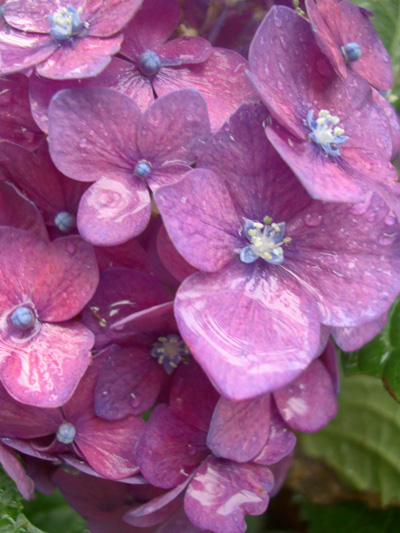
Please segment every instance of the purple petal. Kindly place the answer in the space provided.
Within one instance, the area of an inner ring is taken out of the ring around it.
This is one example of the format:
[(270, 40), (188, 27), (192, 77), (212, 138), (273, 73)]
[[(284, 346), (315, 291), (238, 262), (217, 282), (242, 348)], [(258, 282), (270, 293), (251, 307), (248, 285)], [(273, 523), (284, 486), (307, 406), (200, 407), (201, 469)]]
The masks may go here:
[(32, 298), (38, 312), (39, 320), (44, 321), (57, 322), (67, 320), (73, 317), (83, 308), (93, 295), (99, 282), (99, 274), (95, 255), (92, 247), (77, 236), (70, 236), (52, 242), (48, 247), (37, 272)]
[(121, 245), (113, 247), (96, 247), (95, 250), (100, 272), (112, 267), (123, 267), (132, 269), (147, 273), (152, 274), (152, 266), (144, 248), (134, 239), (132, 239)]
[[(47, 34), (50, 30), (48, 15), (50, 15), (57, 10), (58, 3), (50, 2), (46, 0), (38, 2), (34, 0), (12, 0), (7, 2), (7, 6), (5, 6), (4, 16), (8, 23), (9, 24), (26, 32), (35, 32)], [(78, 9), (80, 2), (79, 0), (71, 0), (70, 4)]]
[(378, 91), (374, 90), (372, 91), (373, 97), (373, 101), (378, 104), (382, 107), (386, 115), (389, 122), (390, 129), (392, 140), (392, 152), (391, 161), (395, 156), (400, 148), (400, 120), (398, 115), (395, 109), (391, 103), (381, 94)]
[(212, 131), (216, 131), (235, 110), (244, 102), (258, 100), (254, 90), (249, 82), (245, 73), (247, 66), (247, 61), (237, 53), (231, 50), (214, 48), (206, 61), (200, 64), (188, 65), (184, 68), (163, 68), (160, 75), (154, 77), (153, 84), (157, 96), (161, 96), (177, 88), (189, 87), (198, 90), (206, 100)]
[(148, 482), (155, 486), (168, 489), (182, 483), (193, 470), (208, 454), (205, 442), (206, 437), (205, 433), (179, 420), (168, 406), (161, 404), (155, 407), (147, 424), (145, 430), (136, 447), (136, 458), (141, 472)]
[(61, 91), (52, 99), (49, 109), (49, 126), (50, 148), (51, 157), (59, 170), (68, 176), (81, 181), (94, 181), (101, 178), (115, 179), (119, 177), (131, 178), (136, 162), (140, 158), (136, 144), (136, 133), (140, 112), (139, 108), (131, 98), (111, 89), (90, 87), (81, 89), (68, 89)]
[(202, 530), (211, 530), (217, 533), (244, 533), (247, 528), (244, 518), (245, 514), (259, 515), (265, 511), (269, 502), (268, 492), (272, 490), (274, 483), (273, 477), (269, 469), (265, 466), (250, 464), (237, 464), (229, 461), (219, 460), (210, 455), (198, 469), (187, 489), (184, 502), (185, 511), (191, 522)]
[(19, 491), (25, 500), (29, 500), (34, 498), (35, 486), (33, 480), (27, 476), (23, 467), (15, 452), (2, 444), (0, 444), (0, 463), (5, 472), (10, 476), (16, 484)]
[(138, 134), (138, 144), (143, 158), (152, 162), (155, 167), (171, 163), (181, 162), (190, 165), (195, 161), (210, 133), (206, 102), (198, 91), (191, 89), (181, 89), (167, 94), (159, 98), (144, 112)]
[[(159, 47), (163, 44), (174, 30), (179, 22), (180, 14), (180, 8), (177, 0), (146, 0), (141, 8), (124, 30), (124, 40), (121, 49), (121, 54), (135, 61), (141, 53), (147, 50), (157, 51)], [(154, 19), (154, 13), (158, 16)]]
[(332, 334), (336, 342), (341, 349), (348, 352), (358, 350), (377, 336), (386, 324), (388, 317), (388, 313), (385, 312), (375, 320), (368, 322), (356, 327), (338, 328), (332, 328)]
[(338, 357), (336, 352), (336, 348), (334, 344), (331, 340), (328, 340), (325, 348), (318, 359), (323, 363), (331, 378), (336, 394), (338, 394), (340, 390), (340, 375), (339, 370)]
[(137, 178), (129, 180), (116, 178), (112, 179), (104, 177), (93, 184), (82, 197), (78, 211), (77, 223), (80, 234), (89, 242), (96, 246), (113, 246), (121, 244), (138, 235), (145, 229), (149, 221), (151, 213), (150, 197), (145, 184)]
[(162, 66), (174, 66), (201, 63), (205, 61), (209, 56), (212, 50), (212, 47), (209, 41), (201, 37), (181, 37), (169, 41), (159, 48), (158, 53)]
[(158, 331), (163, 332), (177, 332), (178, 330), (173, 314), (173, 302), (170, 301), (159, 305), (155, 305), (152, 307), (129, 315), (116, 322), (112, 325), (112, 329), (119, 332), (129, 334), (130, 336), (137, 335), (141, 333), (149, 333)]
[(10, 226), (30, 231), (38, 236), (41, 240), (46, 241), (48, 238), (46, 227), (42, 216), (37, 207), (18, 191), (12, 184), (4, 182), (0, 182), (0, 225), (5, 226)]
[(29, 87), (29, 95), (31, 103), (32, 114), (38, 126), (46, 133), (48, 132), (48, 107), (53, 96), (60, 90), (88, 87), (105, 87), (112, 88), (127, 95), (135, 100), (141, 110), (146, 109), (154, 99), (150, 81), (142, 76), (134, 64), (125, 60), (119, 58), (113, 57), (107, 67), (95, 77), (79, 79), (65, 80), (54, 80), (38, 76), (34, 73), (30, 76)]
[(270, 395), (266, 394), (252, 400), (240, 402), (233, 402), (221, 397), (218, 403), (213, 414), (207, 439), (207, 445), (215, 455), (238, 462), (246, 462), (252, 460), (262, 449), (267, 442), (270, 431)]
[(9, 355), (3, 361), (1, 369), (1, 376), (3, 384), (11, 395), (20, 402), (41, 407), (52, 408), (64, 404), (71, 396), (90, 362), (90, 350), (94, 342), (93, 334), (78, 322), (67, 322), (62, 325), (50, 324), (41, 324), (39, 332), (23, 344), (10, 345), (10, 338), (8, 342), (7, 351), (3, 341), (3, 351)]
[(258, 464), (269, 465), (277, 463), (293, 451), (296, 443), (296, 435), (290, 431), (278, 411), (275, 405), (275, 402), (272, 402), (272, 413), (270, 423), (270, 429), (269, 438), (266, 444), (259, 454), (252, 461)]
[(37, 73), (41, 76), (54, 79), (79, 79), (94, 76), (100, 73), (109, 63), (112, 55), (118, 52), (122, 41), (122, 34), (117, 36), (100, 39), (96, 37), (84, 36), (73, 39), (70, 46), (57, 48), (50, 58), (39, 64), (36, 68)]
[(0, 139), (12, 142), (31, 150), (35, 149), (39, 143), (44, 137), (37, 127), (32, 117), (29, 101), (28, 90), (28, 78), (22, 74), (14, 74), (0, 80)]
[(57, 50), (57, 43), (51, 36), (34, 33), (28, 33), (16, 30), (8, 26), (2, 26), (0, 33), (0, 50), (2, 62), (0, 68), (0, 74), (1, 76), (26, 69), (32, 67), (45, 60)]
[[(33, 233), (14, 228), (6, 227), (0, 228), (0, 248), (2, 252), (0, 259), (0, 313), (9, 312), (12, 308), (17, 306), (30, 300), (32, 291), (34, 286), (38, 268), (45, 256), (47, 247), (46, 242), (40, 239)], [(5, 328), (3, 324), (1, 329)], [(24, 253), (20, 253), (22, 249)]]
[(337, 415), (337, 397), (329, 374), (322, 363), (318, 360), (314, 360), (310, 365), (300, 376), (284, 388), (274, 392), (274, 398), (280, 413), (284, 420), (293, 428), (299, 431), (308, 432), (314, 432), (319, 430)]
[(88, 35), (92, 36), (103, 37), (110, 36), (119, 31), (128, 23), (142, 4), (142, 0), (103, 0), (99, 3), (97, 0), (89, 0), (84, 8), (83, 14), (83, 18), (88, 21), (89, 25)]
[(217, 271), (224, 267), (237, 253), (237, 249), (242, 247), (242, 241), (238, 233), (243, 224), (236, 211), (235, 206), (226, 185), (214, 172), (203, 169), (196, 169), (187, 173), (183, 179), (175, 184), (161, 188), (155, 193), (154, 198), (163, 217), (164, 223), (172, 241), (180, 254), (195, 267), (207, 271)]
[(245, 400), (279, 388), (291, 381), (310, 363), (319, 345), (320, 334), (313, 304), (295, 280), (287, 277), (279, 270), (257, 265), (245, 265), (236, 260), (222, 271), (214, 274), (198, 273), (188, 278), (182, 283), (175, 300), (175, 312), (179, 328), (192, 353), (220, 392), (230, 400)]
[(158, 396), (165, 373), (164, 370), (150, 354), (150, 345), (147, 349), (140, 346), (133, 346), (129, 348), (122, 348), (115, 345), (106, 348), (103, 353), (105, 361), (100, 371), (95, 391), (95, 411), (99, 417), (109, 420), (121, 419), (128, 415), (139, 415), (152, 407)]

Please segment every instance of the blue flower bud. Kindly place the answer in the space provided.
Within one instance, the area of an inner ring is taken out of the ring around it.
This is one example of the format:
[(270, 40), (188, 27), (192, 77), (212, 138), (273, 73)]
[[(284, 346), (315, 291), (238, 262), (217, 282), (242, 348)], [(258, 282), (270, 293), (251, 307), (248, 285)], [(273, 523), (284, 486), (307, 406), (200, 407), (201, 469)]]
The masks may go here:
[(150, 165), (147, 161), (141, 160), (136, 165), (134, 170), (134, 174), (142, 179), (146, 179), (150, 173), (151, 169)]
[(34, 315), (31, 309), (27, 308), (28, 307), (21, 306), (14, 311), (11, 316), (11, 321), (14, 326), (19, 329), (25, 329), (34, 325), (35, 319)]
[(139, 65), (141, 70), (143, 74), (149, 77), (153, 76), (158, 73), (161, 67), (161, 62), (159, 56), (155, 52), (150, 50), (146, 50), (146, 51), (142, 53), (139, 59)]
[(54, 220), (55, 225), (57, 226), (59, 230), (65, 233), (69, 232), (72, 228), (76, 227), (76, 220), (75, 216), (65, 211), (62, 211), (57, 214)]
[(347, 63), (352, 62), (353, 62), (357, 60), (361, 57), (362, 53), (362, 51), (360, 45), (356, 43), (352, 42), (347, 44), (343, 47), (343, 52)]
[(64, 444), (68, 444), (72, 443), (74, 439), (76, 434), (76, 430), (74, 426), (70, 423), (64, 422), (59, 427), (57, 432), (56, 437), (58, 441)]

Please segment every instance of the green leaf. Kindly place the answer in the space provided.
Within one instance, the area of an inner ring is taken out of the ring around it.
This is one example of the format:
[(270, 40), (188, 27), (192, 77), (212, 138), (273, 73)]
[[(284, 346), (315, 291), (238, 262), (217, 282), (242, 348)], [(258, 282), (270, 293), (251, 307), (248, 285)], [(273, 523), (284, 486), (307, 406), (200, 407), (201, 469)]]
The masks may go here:
[(372, 509), (360, 501), (354, 501), (344, 502), (328, 505), (315, 505), (303, 499), (300, 502), (300, 519), (308, 522), (307, 531), (309, 533), (398, 533), (400, 521), (400, 507), (390, 507), (384, 510)]
[[(400, 96), (400, 2), (397, 0), (352, 0), (355, 4), (368, 9), (376, 15), (371, 20), (375, 27), (380, 38), (391, 56), (393, 68), (394, 79), (393, 90), (393, 94), (399, 98)], [(395, 105), (399, 106), (400, 102), (398, 99)]]
[(339, 414), (328, 426), (318, 433), (310, 435), (301, 435), (301, 441), (304, 451), (309, 455), (322, 459), (337, 472), (337, 474), (354, 488), (358, 490), (376, 493), (380, 496), (381, 502), (385, 505), (392, 501), (400, 499), (400, 406), (385, 391), (380, 381), (367, 376), (356, 376), (343, 379), (342, 390), (339, 396)]
[(71, 508), (59, 490), (50, 495), (43, 495), (36, 492), (36, 499), (24, 503), (24, 510), (29, 519), (35, 524), (40, 527), (45, 528), (46, 533), (60, 533), (60, 526), (62, 529), (62, 533), (88, 533), (86, 526), (86, 521), (75, 511)]
[(400, 402), (400, 296), (393, 305), (390, 311), (387, 324), (381, 333), (372, 341), (359, 350), (349, 353), (342, 352), (342, 364), (345, 375), (364, 374), (376, 377), (382, 378), (389, 392)]
[(32, 525), (22, 512), (22, 499), (17, 489), (15, 484), (7, 475), (0, 467), (0, 533), (44, 533)]

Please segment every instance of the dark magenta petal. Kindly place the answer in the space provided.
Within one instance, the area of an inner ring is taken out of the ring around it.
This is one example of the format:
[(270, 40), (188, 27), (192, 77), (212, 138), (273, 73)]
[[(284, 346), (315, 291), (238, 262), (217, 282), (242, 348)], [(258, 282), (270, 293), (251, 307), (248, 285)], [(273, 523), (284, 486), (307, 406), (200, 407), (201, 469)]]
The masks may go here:
[(136, 177), (131, 180), (115, 178), (111, 179), (104, 177), (93, 184), (82, 197), (79, 207), (77, 221), (79, 231), (83, 238), (97, 246), (113, 246), (121, 244), (138, 235), (145, 229), (150, 219), (151, 211), (150, 197), (145, 184)]
[(36, 68), (37, 73), (41, 76), (54, 79), (79, 79), (94, 76), (100, 73), (109, 63), (112, 55), (118, 52), (122, 41), (122, 34), (117, 36), (100, 39), (96, 37), (84, 36), (72, 40), (71, 46), (67, 47), (62, 46), (56, 49), (49, 59), (42, 62)]
[(202, 530), (210, 530), (216, 533), (244, 533), (247, 528), (244, 518), (246, 514), (259, 515), (265, 511), (269, 502), (268, 494), (274, 486), (274, 479), (269, 469), (264, 466), (252, 464), (239, 464), (229, 461), (220, 460), (210, 455), (198, 469), (190, 483), (186, 492), (184, 501), (185, 511), (191, 522)]
[(136, 144), (137, 126), (140, 115), (140, 109), (131, 98), (114, 90), (106, 88), (89, 87), (81, 89), (68, 89), (61, 91), (52, 99), (49, 109), (49, 125), (50, 151), (52, 159), (61, 172), (68, 176), (81, 181), (94, 181), (101, 178), (115, 179), (119, 177), (131, 178), (136, 160), (140, 159)]
[(187, 361), (180, 364), (174, 375), (173, 381), (170, 391), (170, 406), (173, 413), (180, 420), (196, 428), (205, 433), (209, 432), (208, 431), (212, 415), (219, 398), (218, 393), (200, 367), (190, 356)]
[(158, 396), (165, 373), (164, 369), (150, 354), (151, 344), (147, 349), (140, 346), (133, 346), (125, 349), (114, 345), (105, 349), (102, 353), (105, 361), (100, 371), (95, 391), (95, 411), (98, 416), (108, 420), (121, 419), (128, 415), (139, 415), (152, 407)]
[(3, 384), (11, 395), (20, 402), (47, 408), (57, 407), (65, 403), (71, 396), (90, 362), (90, 351), (94, 342), (94, 335), (78, 322), (67, 322), (62, 325), (41, 323), (40, 329), (31, 339), (12, 345), (8, 339), (8, 356), (3, 362), (1, 369), (1, 376)]
[(355, 327), (339, 328), (332, 328), (332, 334), (336, 342), (341, 349), (348, 352), (358, 350), (373, 339), (382, 330), (386, 323), (388, 318), (388, 313), (386, 312), (374, 320)]
[(3, 26), (0, 32), (0, 50), (2, 62), (0, 69), (1, 76), (26, 69), (32, 67), (45, 60), (57, 50), (57, 43), (51, 36), (34, 33), (27, 33), (23, 31), (14, 30), (13, 28)]
[(238, 252), (243, 246), (239, 233), (243, 223), (236, 211), (235, 205), (225, 184), (214, 172), (204, 169), (196, 169), (187, 173), (182, 180), (175, 184), (163, 187), (156, 192), (154, 196), (167, 230), (176, 248), (194, 267), (207, 271), (216, 271), (224, 267)]
[(397, 259), (399, 226), (382, 199), (370, 193), (366, 202), (354, 205), (314, 202), (301, 214), (301, 226), (299, 217), (286, 226), (287, 233), (293, 238), (290, 248), (285, 248), (285, 267), (311, 291), (313, 299), (318, 305), (322, 323), (338, 327), (357, 326), (375, 319), (389, 308), (399, 291), (400, 275)]
[(0, 182), (0, 226), (10, 226), (30, 231), (38, 236), (41, 240), (46, 241), (48, 238), (46, 227), (42, 216), (35, 204), (22, 195), (11, 183)]
[[(111, 268), (101, 274), (100, 282), (96, 292), (83, 312), (83, 320), (85, 324), (96, 336), (96, 347), (104, 346), (114, 340), (125, 338), (129, 335), (142, 332), (141, 328), (136, 331), (127, 330), (111, 329), (114, 324), (141, 311), (163, 303), (169, 300), (169, 295), (163, 286), (155, 277), (145, 273), (123, 268)], [(155, 317), (151, 316), (143, 321), (157, 324)], [(168, 314), (172, 315), (171, 309)]]
[(269, 465), (269, 467), (274, 478), (274, 486), (270, 493), (270, 497), (273, 498), (280, 490), (287, 476), (289, 469), (291, 465), (294, 454), (294, 452), (284, 457), (280, 462)]
[(7, 475), (11, 477), (16, 484), (19, 491), (25, 500), (29, 500), (34, 498), (35, 489), (35, 485), (33, 481), (25, 472), (24, 468), (14, 451), (2, 444), (0, 444), (0, 463)]
[(181, 37), (169, 41), (157, 50), (163, 66), (174, 66), (201, 63), (205, 61), (209, 56), (212, 50), (212, 47), (209, 41), (201, 37)]
[(198, 90), (206, 100), (212, 131), (216, 131), (225, 121), (243, 102), (259, 100), (245, 73), (248, 66), (247, 61), (235, 51), (218, 48), (214, 48), (206, 61), (200, 64), (188, 65), (184, 68), (163, 68), (160, 75), (154, 77), (153, 84), (157, 96), (161, 96), (177, 88), (189, 87)]
[(338, 394), (340, 389), (340, 377), (338, 359), (338, 355), (336, 352), (336, 348), (334, 343), (329, 339), (323, 351), (320, 356), (320, 360), (324, 365), (330, 376), (334, 387), (335, 392)]
[(320, 331), (316, 318), (314, 305), (294, 278), (286, 277), (281, 269), (260, 265), (246, 265), (236, 260), (220, 272), (211, 274), (197, 273), (185, 280), (178, 291), (175, 302), (175, 312), (179, 328), (192, 353), (223, 396), (233, 400), (245, 400), (284, 386), (295, 378), (312, 360), (319, 345)]
[(210, 137), (210, 130), (206, 102), (198, 91), (191, 89), (179, 89), (159, 98), (144, 112), (138, 134), (138, 144), (143, 159), (150, 161), (155, 167), (164, 165), (168, 162), (172, 163), (181, 162), (190, 165), (195, 161), (205, 142)]
[[(177, 0), (146, 0), (141, 8), (124, 30), (124, 38), (120, 53), (131, 59), (137, 60), (141, 53), (147, 50), (157, 51), (159, 47), (163, 44), (174, 30), (179, 22), (180, 14), (180, 8)], [(156, 12), (158, 17), (153, 17)]]
[(1, 384), (0, 386), (0, 399), (2, 407), (0, 415), (1, 433), (2, 437), (29, 439), (36, 438), (52, 434), (56, 432), (63, 419), (62, 412), (58, 409), (42, 409), (29, 405), (23, 404), (10, 396)]
[(142, 505), (138, 505), (127, 512), (124, 516), (124, 520), (129, 523), (135, 525), (136, 521), (140, 519), (142, 520), (148, 516), (150, 520), (151, 515), (155, 514), (166, 507), (171, 507), (172, 502), (176, 501), (181, 502), (181, 498), (179, 496), (189, 483), (191, 478), (189, 477), (183, 481), (183, 482), (167, 492), (150, 500)]
[[(14, 308), (30, 300), (36, 277), (38, 268), (45, 257), (47, 246), (46, 242), (40, 239), (35, 234), (20, 229), (7, 227), (2, 227), (0, 230), (0, 247), (2, 251), (0, 258), (0, 313), (10, 312)], [(5, 325), (4, 323), (0, 329), (4, 329)], [(22, 249), (24, 253), (20, 253)]]
[(37, 127), (32, 117), (29, 101), (28, 88), (28, 78), (22, 74), (14, 74), (0, 80), (0, 139), (12, 142), (31, 150), (35, 149), (39, 143), (44, 137)]
[(272, 406), (270, 424), (270, 431), (268, 441), (261, 451), (252, 461), (258, 464), (269, 465), (275, 464), (292, 452), (296, 443), (296, 438), (295, 434), (291, 432), (279, 413), (275, 405), (275, 402), (272, 402)]
[(299, 431), (308, 432), (314, 432), (319, 430), (337, 415), (337, 397), (330, 376), (321, 361), (315, 360), (310, 365), (300, 376), (284, 388), (274, 392), (274, 398), (280, 413), (284, 420), (293, 428)]
[(218, 403), (213, 414), (207, 439), (207, 445), (215, 455), (238, 462), (246, 462), (251, 460), (260, 452), (267, 442), (270, 431), (270, 395), (266, 394), (252, 400), (240, 402), (234, 402), (221, 398)]
[(99, 279), (98, 269), (93, 247), (77, 236), (70, 236), (53, 241), (48, 247), (37, 272), (32, 298), (37, 310), (39, 319), (43, 321), (57, 322), (67, 320), (73, 317), (83, 308), (93, 295), (97, 287)]
[(372, 92), (373, 96), (373, 101), (378, 104), (382, 107), (386, 115), (389, 122), (390, 129), (392, 140), (392, 150), (391, 161), (395, 156), (400, 148), (400, 120), (398, 115), (395, 109), (388, 99), (377, 91), (373, 90)]
[(110, 247), (96, 247), (95, 250), (100, 272), (112, 267), (124, 267), (152, 274), (152, 265), (145, 250), (134, 238), (121, 245)]
[(161, 524), (157, 530), (157, 533), (199, 533), (202, 531), (192, 524), (184, 511), (182, 504), (170, 517)]
[(88, 34), (92, 36), (99, 36), (97, 37), (109, 36), (119, 31), (125, 26), (140, 7), (142, 0), (106, 0), (99, 3), (95, 0), (89, 0), (84, 8), (83, 14), (83, 18), (88, 21), (89, 25)]
[(168, 489), (182, 483), (207, 454), (206, 441), (206, 434), (176, 418), (171, 409), (166, 405), (160, 404), (153, 411), (142, 436), (139, 441), (136, 448), (136, 459), (141, 472), (148, 482), (155, 486)]
[(126, 417), (122, 420), (108, 421), (103, 420), (94, 416), (79, 420), (75, 442), (81, 452), (87, 461), (94, 470), (106, 478), (113, 479), (120, 479), (139, 473), (135, 459), (134, 448), (136, 443), (143, 431), (145, 426), (143, 418), (130, 416)]
[(190, 275), (196, 272), (196, 269), (185, 260), (179, 253), (174, 246), (170, 238), (169, 237), (164, 225), (162, 225), (159, 230), (157, 237), (157, 251), (162, 262), (166, 269), (180, 282)]

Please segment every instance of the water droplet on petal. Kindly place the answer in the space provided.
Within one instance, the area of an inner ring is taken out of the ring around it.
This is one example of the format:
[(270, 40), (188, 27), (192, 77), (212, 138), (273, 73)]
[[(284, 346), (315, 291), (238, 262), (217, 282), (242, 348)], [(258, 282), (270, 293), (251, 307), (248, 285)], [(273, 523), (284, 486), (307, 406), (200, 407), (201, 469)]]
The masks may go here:
[(394, 225), (396, 221), (396, 217), (394, 215), (390, 214), (388, 214), (385, 219), (384, 221), (386, 225), (390, 226)]
[(305, 216), (304, 220), (305, 224), (310, 227), (316, 227), (320, 225), (322, 221), (322, 216), (318, 213), (309, 213)]
[(392, 244), (395, 237), (396, 237), (396, 233), (391, 234), (383, 233), (378, 239), (379, 244), (383, 245), (381, 246), (386, 246)]

